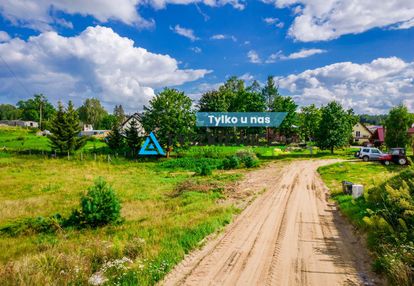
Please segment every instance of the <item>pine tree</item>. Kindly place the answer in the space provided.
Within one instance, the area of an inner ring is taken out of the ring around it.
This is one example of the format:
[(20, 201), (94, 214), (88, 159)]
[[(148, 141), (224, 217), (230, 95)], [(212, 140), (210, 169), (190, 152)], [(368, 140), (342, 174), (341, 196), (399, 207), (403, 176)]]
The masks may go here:
[(119, 124), (116, 122), (115, 121), (110, 132), (107, 137), (107, 144), (112, 151), (116, 152), (122, 149), (123, 148), (125, 143), (123, 135), (121, 133)]
[(114, 111), (113, 113), (117, 120), (118, 124), (121, 124), (125, 119), (125, 113), (123, 108), (122, 105), (116, 105), (114, 109)]
[(63, 153), (66, 149), (66, 137), (67, 139), (66, 130), (66, 116), (64, 108), (61, 102), (59, 102), (58, 105), (58, 110), (55, 115), (52, 121), (51, 128), (50, 126), (51, 135), (48, 137), (51, 143), (50, 145), (53, 150), (59, 150), (59, 153)]
[(135, 156), (138, 151), (138, 149), (141, 145), (142, 141), (142, 139), (139, 135), (138, 130), (138, 124), (136, 120), (132, 119), (130, 123), (130, 125), (125, 131), (125, 139), (128, 146), (131, 150), (134, 155)]
[(79, 119), (76, 111), (74, 108), (73, 103), (69, 100), (68, 108), (65, 110), (62, 104), (59, 101), (58, 111), (55, 116), (52, 122), (51, 131), (52, 134), (49, 137), (51, 144), (52, 149), (58, 149), (60, 153), (72, 152), (81, 148), (85, 145), (86, 141), (86, 137), (80, 137), (79, 134), (81, 130), (80, 125)]

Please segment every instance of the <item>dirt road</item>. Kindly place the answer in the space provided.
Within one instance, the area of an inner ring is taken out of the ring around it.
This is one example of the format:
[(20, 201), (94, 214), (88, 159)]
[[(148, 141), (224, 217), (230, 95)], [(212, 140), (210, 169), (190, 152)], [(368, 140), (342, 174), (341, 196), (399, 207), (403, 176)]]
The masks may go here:
[(369, 271), (369, 256), (356, 237), (349, 226), (340, 216), (334, 205), (327, 200), (327, 190), (316, 171), (319, 166), (332, 163), (332, 160), (307, 161), (294, 161), (283, 168), (272, 165), (263, 170), (259, 170), (249, 174), (240, 187), (260, 189), (267, 189), (237, 217), (234, 222), (227, 227), (222, 235), (206, 244), (203, 248), (191, 254), (168, 275), (162, 284), (167, 285), (333, 285), (378, 285)]

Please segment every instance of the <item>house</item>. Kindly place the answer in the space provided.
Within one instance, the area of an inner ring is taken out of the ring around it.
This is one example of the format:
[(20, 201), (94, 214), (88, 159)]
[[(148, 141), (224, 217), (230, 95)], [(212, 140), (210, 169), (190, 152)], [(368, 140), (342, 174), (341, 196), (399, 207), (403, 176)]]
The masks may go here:
[[(372, 144), (373, 142), (375, 146), (381, 146), (385, 141), (385, 130), (383, 126), (380, 126), (373, 134), (371, 140)], [(410, 127), (412, 128), (408, 128), (407, 133), (409, 136), (414, 138), (414, 127)]]
[(371, 140), (371, 141), (374, 145), (378, 147), (385, 143), (385, 130), (383, 126), (379, 126), (373, 134)]
[(2, 120), (1, 119), (0, 124), (2, 124), (10, 126), (30, 127), (31, 128), (38, 128), (38, 122), (32, 121), (14, 120)]
[(121, 133), (124, 134), (127, 129), (130, 128), (132, 120), (135, 120), (137, 124), (138, 135), (141, 137), (145, 136), (146, 134), (146, 133), (141, 123), (141, 114), (137, 113), (134, 113), (134, 114), (128, 117), (121, 125)]
[(360, 145), (370, 142), (372, 136), (372, 132), (362, 123), (359, 122), (353, 126), (353, 130), (352, 134), (353, 140), (354, 142)]
[(92, 124), (84, 124), (83, 127), (83, 131), (93, 131), (94, 130)]

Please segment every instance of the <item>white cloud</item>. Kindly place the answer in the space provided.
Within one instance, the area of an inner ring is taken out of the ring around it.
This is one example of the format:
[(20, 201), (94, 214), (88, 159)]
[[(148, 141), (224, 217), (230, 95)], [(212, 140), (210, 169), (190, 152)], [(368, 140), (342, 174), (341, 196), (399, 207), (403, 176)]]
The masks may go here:
[(246, 81), (250, 81), (254, 79), (254, 78), (250, 73), (246, 73), (242, 75), (239, 77), (240, 79)]
[(231, 5), (234, 8), (239, 10), (243, 10), (245, 7), (245, 1), (243, 0), (149, 0), (148, 2), (154, 7), (158, 9), (165, 8), (167, 4), (182, 4), (180, 5), (196, 4), (201, 3), (207, 6), (214, 7), (219, 7), (227, 5)]
[(201, 53), (202, 51), (202, 49), (198, 47), (192, 47), (189, 49), (195, 53)]
[(10, 39), (10, 37), (8, 33), (4, 31), (0, 31), (0, 43), (3, 42), (9, 41)]
[[(105, 27), (97, 26), (88, 28), (79, 35), (72, 37), (63, 37), (54, 32), (45, 32), (37, 36), (30, 37), (27, 41), (16, 38), (0, 45), (0, 53), (24, 86), (32, 93), (42, 92), (54, 101), (72, 99), (79, 104), (84, 98), (94, 96), (103, 101), (106, 105), (121, 104), (130, 110), (142, 108), (154, 94), (154, 89), (170, 86), (180, 85), (201, 78), (211, 71), (200, 69), (179, 69), (177, 60), (168, 55), (154, 54), (143, 48), (135, 47), (132, 40), (120, 36), (111, 29)], [(11, 102), (28, 96), (13, 76), (6, 69), (0, 69), (0, 94), (8, 96)]]
[(325, 53), (326, 51), (327, 50), (317, 49), (302, 49), (298, 52), (292, 53), (288, 55), (283, 55), (282, 51), (277, 52), (270, 55), (265, 62), (268, 63), (274, 63), (279, 60), (290, 60), (304, 58), (312, 56), (318, 54)]
[(398, 0), (388, 1), (366, 0), (361, 1), (339, 0), (262, 0), (262, 2), (269, 3), (273, 3), (276, 7), (281, 8), (291, 7), (296, 15), (293, 23), (289, 30), (289, 35), (295, 39), (303, 42), (332, 40), (346, 34), (357, 34), (376, 27), (385, 27), (396, 24), (402, 29), (413, 28), (414, 10), (414, 1), (410, 0)]
[(264, 22), (269, 25), (273, 25), (277, 27), (278, 28), (282, 28), (284, 27), (284, 23), (282, 22), (277, 18), (268, 17), (263, 19)]
[(182, 36), (187, 38), (193, 41), (199, 40), (200, 39), (196, 36), (195, 35), (193, 30), (192, 29), (184, 28), (179, 25), (175, 25), (175, 27), (170, 27), (171, 30), (175, 33)]
[(119, 21), (129, 25), (134, 25), (143, 28), (153, 27), (155, 20), (142, 18), (138, 12), (140, 6), (149, 4), (156, 9), (164, 8), (168, 4), (178, 4), (185, 5), (201, 3), (211, 7), (220, 7), (226, 5), (231, 5), (236, 9), (243, 10), (245, 5), (243, 0), (115, 0), (22, 0), (0, 0), (0, 14), (14, 25), (28, 27), (35, 30), (44, 31), (52, 30), (53, 25), (58, 25), (71, 28), (72, 24), (58, 17), (56, 12), (62, 12), (73, 15), (78, 14), (85, 16), (90, 16), (103, 23), (112, 20)]
[(298, 52), (296, 52), (291, 54), (287, 56), (283, 56), (282, 59), (296, 59), (309, 57), (313, 55), (324, 53), (326, 52), (326, 50), (318, 49), (302, 49)]
[(413, 113), (414, 109), (414, 62), (407, 62), (395, 57), (388, 58), (379, 58), (369, 63), (359, 64), (348, 62), (337, 63), (311, 70), (307, 70), (298, 74), (293, 74), (288, 76), (275, 78), (280, 87), (289, 91), (294, 97), (296, 101), (302, 105), (314, 103), (319, 105), (328, 103), (333, 100), (338, 101), (347, 108), (351, 108), (360, 113), (369, 113), (373, 114), (386, 113), (391, 107), (404, 102)]
[(117, 20), (129, 25), (136, 25), (142, 27), (152, 26), (154, 22), (143, 19), (137, 12), (137, 5), (142, 2), (139, 0), (120, 0), (116, 1), (110, 0), (87, 0), (89, 1), (77, 0), (65, 1), (61, 0), (57, 1), (49, 0), (27, 0), (23, 1), (7, 0), (0, 0), (0, 12), (2, 16), (16, 25), (23, 26), (42, 31), (51, 30), (51, 24), (71, 25), (61, 21), (63, 20), (56, 17), (56, 11), (61, 11), (70, 14), (79, 14), (85, 16), (91, 16), (101, 22), (106, 22), (109, 20)]
[(232, 35), (216, 34), (212, 36), (211, 35), (210, 39), (215, 40), (221, 40), (230, 39), (235, 42), (237, 41), (237, 38), (236, 37)]
[(247, 55), (249, 59), (250, 62), (253, 63), (260, 63), (262, 62), (257, 52), (253, 50), (250, 50)]

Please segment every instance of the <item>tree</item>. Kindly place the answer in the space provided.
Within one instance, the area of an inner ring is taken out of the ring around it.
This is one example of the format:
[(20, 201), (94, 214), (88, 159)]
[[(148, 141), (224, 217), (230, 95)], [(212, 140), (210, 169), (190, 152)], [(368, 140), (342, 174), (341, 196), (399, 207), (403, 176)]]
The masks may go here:
[(107, 130), (112, 129), (112, 128), (114, 124), (118, 124), (118, 121), (116, 116), (111, 114), (106, 114), (102, 119), (99, 127), (105, 130)]
[(80, 133), (82, 129), (80, 123), (78, 114), (74, 107), (72, 101), (69, 101), (68, 106), (66, 110), (66, 123), (67, 141), (66, 139), (67, 145), (67, 150), (65, 151), (68, 151), (72, 152), (81, 148), (86, 144), (86, 137), (83, 137), (79, 136)]
[(274, 112), (288, 112), (285, 118), (277, 129), (287, 138), (290, 138), (296, 131), (297, 118), (296, 111), (297, 107), (298, 107), (291, 97), (287, 96), (281, 96), (277, 93), (278, 95), (274, 97), (271, 103), (270, 110)]
[(262, 93), (266, 101), (267, 107), (267, 109), (270, 111), (272, 109), (273, 103), (277, 97), (278, 98), (282, 96), (278, 93), (278, 89), (275, 83), (274, 78), (274, 77), (269, 75), (267, 79), (267, 82), (265, 86), (264, 87), (263, 86)]
[(50, 141), (51, 145), (52, 150), (59, 150), (59, 153), (63, 153), (66, 149), (66, 116), (65, 112), (64, 107), (60, 101), (58, 104), (58, 109), (52, 121), (52, 124), (50, 129), (51, 133), (48, 137)]
[(102, 127), (101, 124), (103, 119), (107, 114), (107, 112), (101, 104), (99, 100), (95, 98), (90, 98), (92, 99), (87, 98), (89, 99), (86, 99), (81, 107), (79, 107), (78, 112), (80, 120), (85, 124), (92, 124), (95, 129), (99, 129)]
[(85, 145), (86, 141), (84, 137), (80, 137), (79, 134), (81, 130), (77, 113), (71, 101), (69, 101), (68, 108), (65, 110), (62, 104), (59, 102), (58, 106), (58, 110), (54, 118), (53, 118), (50, 130), (52, 134), (48, 137), (51, 143), (52, 149), (59, 150), (59, 154), (60, 153), (72, 152), (81, 148)]
[(20, 118), (21, 112), (20, 110), (19, 110), (14, 106), (10, 104), (0, 104), (0, 120), (15, 120)]
[(203, 94), (199, 101), (198, 107), (200, 112), (225, 112), (227, 111), (229, 107), (229, 103), (223, 93), (213, 90), (214, 91), (209, 91)]
[(316, 136), (318, 148), (319, 147), (322, 149), (329, 149), (333, 155), (334, 151), (334, 148), (346, 146), (352, 133), (352, 129), (353, 125), (352, 123), (354, 119), (350, 116), (349, 112), (345, 111), (342, 107), (338, 102), (333, 101), (326, 105), (321, 108), (321, 118), (318, 130)]
[(137, 153), (142, 143), (142, 139), (139, 135), (138, 130), (138, 123), (135, 119), (131, 119), (130, 125), (129, 126), (125, 131), (125, 139), (128, 146), (131, 150), (134, 157)]
[(21, 113), (21, 120), (27, 120), (39, 122), (39, 127), (42, 129), (48, 125), (47, 122), (52, 119), (56, 111), (52, 104), (48, 102), (47, 98), (42, 94), (34, 94), (34, 98), (24, 101), (20, 101), (16, 104)]
[(107, 141), (106, 142), (108, 146), (111, 150), (116, 152), (121, 151), (125, 144), (125, 139), (123, 135), (121, 134), (120, 125), (115, 122), (114, 123), (110, 132), (107, 137)]
[(192, 100), (182, 92), (175, 89), (166, 88), (153, 99), (150, 100), (149, 107), (144, 107), (144, 112), (142, 118), (142, 123), (144, 128), (147, 132), (154, 131), (160, 144), (166, 148), (168, 156), (173, 147), (183, 147), (187, 145), (189, 137), (194, 133), (195, 123), (195, 115), (192, 109)]
[(407, 107), (401, 104), (391, 109), (387, 118), (385, 121), (385, 127), (386, 131), (385, 136), (385, 142), (388, 148), (403, 147), (405, 148), (410, 143), (410, 139), (407, 133), (407, 129), (410, 127), (413, 122), (413, 118), (409, 113)]
[(305, 140), (306, 141), (313, 141), (316, 137), (316, 136), (321, 118), (321, 111), (313, 104), (301, 108), (301, 112), (299, 115), (299, 126), (301, 135)]
[(125, 117), (125, 113), (123, 108), (122, 105), (116, 105), (114, 109), (113, 115), (114, 115), (118, 123), (121, 124), (123, 121), (124, 123)]

